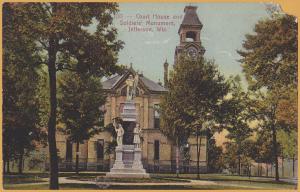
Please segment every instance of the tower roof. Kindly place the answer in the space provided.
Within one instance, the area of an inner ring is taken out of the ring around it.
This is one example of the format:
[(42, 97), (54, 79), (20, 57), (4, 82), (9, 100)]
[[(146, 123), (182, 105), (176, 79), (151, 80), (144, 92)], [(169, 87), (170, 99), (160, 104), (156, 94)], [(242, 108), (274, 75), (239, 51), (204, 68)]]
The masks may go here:
[(184, 26), (200, 26), (198, 27), (202, 28), (202, 23), (201, 23), (196, 11), (197, 10), (197, 6), (187, 6), (184, 8), (184, 12), (185, 14), (183, 20), (180, 26), (179, 30), (180, 32), (180, 29)]
[(199, 19), (196, 11), (197, 10), (197, 6), (186, 6), (184, 9), (184, 13), (185, 13), (182, 23), (184, 25), (202, 25), (202, 24)]

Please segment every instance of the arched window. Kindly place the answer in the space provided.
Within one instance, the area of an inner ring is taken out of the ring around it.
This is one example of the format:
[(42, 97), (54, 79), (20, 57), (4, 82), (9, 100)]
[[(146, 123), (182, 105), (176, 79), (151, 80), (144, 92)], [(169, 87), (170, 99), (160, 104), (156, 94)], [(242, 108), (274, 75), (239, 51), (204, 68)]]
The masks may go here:
[(196, 32), (190, 31), (189, 30), (186, 34), (186, 41), (188, 42), (192, 42), (196, 41)]

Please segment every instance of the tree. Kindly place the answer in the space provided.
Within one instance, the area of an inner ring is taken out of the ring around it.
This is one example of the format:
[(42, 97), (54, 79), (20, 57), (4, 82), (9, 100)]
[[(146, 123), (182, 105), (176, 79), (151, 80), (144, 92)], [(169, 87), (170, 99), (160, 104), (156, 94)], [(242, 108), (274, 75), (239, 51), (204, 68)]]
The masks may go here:
[(297, 87), (297, 52), (298, 48), (297, 41), (298, 37), (297, 36), (298, 32), (296, 18), (290, 15), (282, 15), (277, 17), (269, 18), (259, 21), (255, 26), (254, 30), (255, 34), (247, 34), (246, 39), (243, 43), (244, 50), (239, 50), (238, 52), (242, 58), (240, 61), (242, 64), (243, 70), (250, 85), (252, 87), (258, 88), (263, 87), (270, 89), (283, 86), (288, 87), (290, 86)]
[(223, 156), (225, 165), (229, 170), (232, 174), (238, 172), (236, 173), (241, 174), (241, 166), (239, 165), (245, 165), (248, 169), (248, 173), (250, 177), (251, 173), (251, 166), (253, 161), (253, 157), (257, 157), (257, 152), (255, 146), (255, 142), (250, 139), (247, 139), (242, 142), (240, 147), (236, 142), (229, 141), (231, 142), (225, 142), (225, 151)]
[(278, 154), (277, 131), (282, 128), (290, 128), (293, 126), (281, 124), (284, 122), (279, 118), (284, 117), (278, 110), (282, 110), (282, 106), (291, 109), (295, 109), (295, 101), (297, 97), (289, 97), (294, 98), (294, 102), (284, 102), (287, 98), (288, 93), (293, 92), (297, 92), (297, 53), (298, 47), (297, 42), (297, 25), (296, 18), (293, 16), (282, 14), (278, 15), (278, 14), (264, 20), (259, 21), (255, 26), (254, 30), (255, 34), (247, 34), (246, 39), (243, 44), (243, 50), (239, 50), (238, 52), (242, 58), (240, 61), (242, 66), (251, 90), (260, 92), (264, 92), (262, 94), (258, 93), (256, 99), (253, 103), (255, 104), (257, 118), (260, 122), (262, 128), (270, 131), (272, 138), (273, 159), (275, 163), (275, 178), (277, 182), (279, 180), (278, 167)]
[[(253, 152), (251, 156), (253, 160), (254, 160), (258, 163), (274, 164), (273, 145), (272, 136), (270, 131), (266, 129), (258, 128), (258, 130), (256, 132), (256, 140), (252, 148), (253, 148)], [(267, 176), (268, 174), (268, 168), (267, 170)], [(279, 154), (280, 152), (278, 151), (277, 153)]]
[(204, 123), (213, 120), (219, 110), (221, 104), (224, 97), (228, 91), (228, 85), (225, 81), (223, 76), (219, 72), (213, 61), (208, 61), (201, 57), (200, 57), (195, 60), (188, 58), (181, 57), (174, 67), (174, 70), (171, 72), (168, 86), (169, 90), (167, 94), (163, 97), (161, 105), (162, 131), (176, 143), (178, 149), (181, 144), (185, 143), (192, 134), (196, 136), (197, 146), (197, 169), (198, 177), (199, 179), (200, 157), (200, 144), (199, 139), (201, 139), (200, 133)]
[(226, 142), (224, 143), (225, 145), (224, 160), (226, 167), (232, 174), (236, 172), (236, 169), (238, 164), (238, 160), (237, 155), (236, 156), (238, 150), (237, 149), (237, 144), (232, 142)]
[(248, 106), (249, 98), (247, 93), (242, 89), (241, 80), (239, 76), (231, 77), (229, 81), (230, 83), (230, 99), (226, 100), (226, 105), (224, 105), (226, 112), (222, 114), (224, 114), (223, 121), (226, 125), (226, 129), (228, 130), (228, 135), (227, 133), (226, 138), (230, 139), (231, 141), (236, 143), (237, 150), (238, 166), (238, 174), (241, 175), (241, 160), (243, 147), (243, 142), (247, 139), (252, 135), (253, 130), (249, 127), (250, 113)]
[(208, 137), (207, 152), (207, 160), (208, 172), (211, 173), (217, 173), (221, 171), (224, 167), (223, 151), (221, 146), (217, 146), (216, 144), (216, 140), (214, 138)]
[(282, 153), (285, 158), (289, 158), (292, 159), (293, 163), (293, 169), (292, 167), (293, 176), (294, 178), (295, 174), (295, 159), (297, 156), (297, 131), (295, 130), (290, 131), (289, 133), (285, 131), (281, 130), (279, 130), (278, 133), (278, 141), (280, 144), (282, 149)]
[(281, 129), (285, 127), (287, 127), (277, 120), (276, 115), (278, 104), (280, 100), (280, 91), (278, 88), (277, 90), (269, 91), (264, 93), (262, 92), (256, 94), (255, 98), (252, 98), (251, 102), (254, 110), (252, 115), (257, 119), (258, 123), (257, 127), (259, 127), (265, 131), (265, 132), (269, 132), (272, 139), (272, 151), (273, 157), (272, 159), (275, 164), (275, 181), (279, 181), (278, 163), (279, 147), (277, 139), (277, 132)]
[(36, 141), (43, 139), (40, 127), (40, 123), (39, 108), (40, 104), (37, 97), (40, 77), (37, 71), (38, 66), (32, 64), (36, 63), (37, 57), (35, 54), (36, 49), (32, 38), (28, 38), (15, 32), (15, 29), (9, 24), (14, 21), (10, 16), (13, 12), (12, 8), (6, 4), (4, 4), (3, 27), (3, 55), (4, 59), (3, 74), (3, 143), (4, 172), (5, 171), (5, 164), (8, 172), (10, 171), (9, 164), (10, 160), (14, 159), (18, 159), (18, 172), (23, 173), (23, 159), (30, 151), (34, 149), (36, 145)]
[[(48, 67), (49, 83), (50, 105), (50, 111), (48, 125), (48, 138), (50, 158), (50, 189), (58, 189), (58, 162), (56, 140), (57, 101), (56, 72), (60, 70), (71, 70), (80, 73), (85, 73), (91, 75), (99, 75), (97, 76), (109, 75), (116, 72), (118, 68), (116, 64), (118, 51), (122, 48), (123, 42), (116, 40), (117, 30), (111, 26), (112, 22), (112, 15), (118, 11), (116, 3), (7, 3), (3, 8), (8, 7), (13, 10), (11, 15), (12, 21), (8, 24), (13, 27), (17, 34), (22, 35), (26, 37), (35, 39), (37, 50), (39, 56), (38, 61), (31, 64), (44, 64)], [(97, 31), (93, 32), (87, 28), (95, 23)], [(70, 66), (71, 60), (75, 65)]]
[(291, 88), (290, 89), (286, 88), (285, 89), (283, 92), (281, 92), (282, 97), (279, 101), (276, 113), (276, 119), (284, 124), (289, 125), (292, 129), (296, 130), (298, 121), (298, 104), (297, 99), (298, 93), (297, 89)]
[(63, 129), (64, 132), (68, 134), (68, 139), (72, 142), (76, 143), (76, 173), (79, 174), (79, 144), (85, 141), (97, 133), (103, 128), (104, 124), (104, 112), (100, 107), (104, 105), (106, 100), (106, 97), (102, 89), (101, 79), (96, 77), (81, 75), (72, 73), (64, 73), (59, 85), (62, 94), (59, 100), (59, 111), (61, 114), (61, 121), (65, 126)]

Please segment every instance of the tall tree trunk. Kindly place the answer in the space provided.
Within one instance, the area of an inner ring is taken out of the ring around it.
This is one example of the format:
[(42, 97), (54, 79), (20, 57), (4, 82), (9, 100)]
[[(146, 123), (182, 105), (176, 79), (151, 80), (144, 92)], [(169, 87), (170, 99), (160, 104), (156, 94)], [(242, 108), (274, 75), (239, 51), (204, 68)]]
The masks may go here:
[(3, 173), (6, 174), (6, 172), (7, 174), (6, 169), (7, 162), (4, 157), (3, 162)]
[(266, 164), (266, 175), (268, 178), (268, 166), (270, 165)]
[(7, 173), (10, 173), (10, 159), (8, 159), (7, 162)]
[(209, 141), (208, 136), (209, 134), (207, 133), (209, 133), (207, 129), (206, 132), (206, 166), (207, 164), (206, 168), (207, 168), (206, 172), (209, 173), (210, 171), (210, 166), (208, 162), (209, 160), (208, 155), (208, 151), (210, 150), (208, 150), (210, 146), (209, 145)]
[(248, 167), (248, 176), (250, 180), (251, 174), (251, 164), (249, 164)]
[(200, 160), (200, 151), (199, 147), (200, 149), (199, 144), (199, 128), (197, 125), (196, 138), (197, 142), (196, 140), (197, 144), (197, 179), (200, 179), (200, 164), (199, 166)]
[(56, 57), (58, 41), (53, 37), (49, 37), (49, 47), (48, 52), (49, 56), (48, 65), (49, 78), (50, 94), (50, 115), (48, 123), (48, 141), (49, 145), (50, 163), (50, 189), (59, 189), (58, 178), (58, 158), (57, 154), (56, 137), (56, 118), (57, 110), (56, 112), (57, 107), (56, 88)]
[(292, 173), (294, 179), (295, 176), (295, 159), (293, 155), (292, 162)]
[(179, 139), (177, 139), (176, 150), (176, 176), (179, 177)]
[(238, 174), (240, 177), (241, 173), (241, 158), (239, 153), (238, 155)]
[(76, 169), (76, 174), (79, 174), (79, 143), (77, 140), (76, 145), (76, 168), (75, 171)]
[(271, 177), (273, 177), (273, 163), (271, 163)]
[(282, 168), (282, 177), (284, 177), (284, 157), (282, 155), (282, 164), (281, 162)]
[(277, 152), (278, 154), (277, 143), (276, 132), (275, 125), (272, 125), (272, 139), (273, 151), (274, 155), (273, 153), (275, 165), (275, 180), (278, 181), (279, 181), (279, 171), (278, 160), (278, 156)]
[(19, 157), (18, 161), (19, 159), (18, 166), (18, 173), (21, 174), (23, 173), (23, 161), (24, 153), (24, 149), (23, 147), (20, 151)]

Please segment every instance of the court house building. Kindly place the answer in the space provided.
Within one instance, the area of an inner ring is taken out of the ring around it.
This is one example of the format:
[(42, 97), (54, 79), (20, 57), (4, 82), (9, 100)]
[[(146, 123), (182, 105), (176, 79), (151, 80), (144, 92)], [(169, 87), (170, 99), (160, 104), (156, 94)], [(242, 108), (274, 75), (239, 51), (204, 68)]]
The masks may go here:
[[(137, 72), (134, 68), (130, 67), (121, 75), (115, 75), (103, 82), (103, 88), (107, 95), (107, 100), (105, 106), (101, 107), (105, 110), (104, 121), (105, 125), (111, 124), (114, 118), (120, 117), (128, 91), (126, 81), (129, 77), (138, 75), (139, 79), (134, 99), (137, 115), (137, 121), (141, 128), (141, 140), (142, 160), (143, 166), (147, 172), (175, 172), (176, 168), (176, 147), (173, 142), (164, 135), (160, 129), (160, 120), (159, 107), (162, 97), (168, 90), (167, 86), (168, 78), (168, 69), (169, 65), (166, 60), (162, 65), (162, 73), (164, 73), (164, 83), (156, 82)], [(102, 171), (109, 171), (114, 162), (115, 156), (114, 152), (109, 151), (112, 146), (113, 136), (111, 132), (107, 131), (103, 131), (84, 142), (80, 144), (79, 151), (79, 166), (80, 170)], [(196, 12), (197, 7), (193, 6), (186, 6), (184, 10), (184, 17), (179, 29), (178, 34), (180, 41), (179, 45), (175, 49), (175, 63), (177, 57), (181, 54), (186, 54), (192, 57), (205, 52), (200, 40), (200, 34), (202, 26)], [(59, 154), (59, 169), (63, 171), (75, 170), (76, 145), (67, 140), (67, 136), (57, 131), (57, 143)], [(197, 157), (196, 156), (196, 142), (195, 138), (189, 138), (187, 145), (180, 148), (180, 172), (196, 172)], [(206, 172), (207, 166), (207, 161), (206, 138), (204, 135), (201, 140), (200, 161), (201, 172)], [(123, 124), (124, 132), (123, 141), (124, 145), (133, 143), (133, 131), (134, 125), (128, 124)]]

